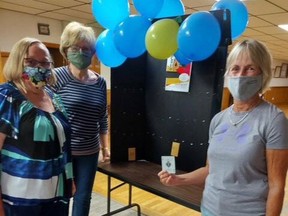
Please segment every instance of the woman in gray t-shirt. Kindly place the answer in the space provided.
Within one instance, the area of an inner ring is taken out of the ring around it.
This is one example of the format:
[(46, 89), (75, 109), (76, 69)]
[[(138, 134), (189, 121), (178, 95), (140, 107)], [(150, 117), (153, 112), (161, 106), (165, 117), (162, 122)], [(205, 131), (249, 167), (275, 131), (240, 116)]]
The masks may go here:
[(264, 100), (262, 96), (268, 88), (272, 75), (271, 67), (272, 57), (264, 44), (258, 41), (249, 39), (237, 44), (228, 56), (226, 76), (229, 90), (234, 100), (233, 105), (214, 116), (210, 124), (209, 143), (206, 166), (189, 173), (181, 175), (175, 175), (162, 171), (158, 174), (162, 183), (171, 186), (187, 184), (205, 185), (201, 207), (202, 215), (209, 216), (249, 216), (280, 215), (282, 209), (288, 161), (288, 121), (283, 112), (273, 105)]

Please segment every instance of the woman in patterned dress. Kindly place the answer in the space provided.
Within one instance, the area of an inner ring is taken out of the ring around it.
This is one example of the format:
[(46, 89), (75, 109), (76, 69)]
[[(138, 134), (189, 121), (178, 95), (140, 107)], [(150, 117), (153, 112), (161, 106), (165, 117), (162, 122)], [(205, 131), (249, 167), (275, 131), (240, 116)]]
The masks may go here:
[(60, 99), (48, 86), (54, 84), (56, 80), (52, 67), (52, 60), (48, 50), (45, 45), (38, 40), (33, 38), (23, 38), (14, 45), (4, 68), (4, 76), (8, 81), (0, 86), (0, 138), (1, 160), (1, 188), (0, 215), (12, 216), (49, 216), (51, 215), (68, 216), (69, 208), (69, 201), (72, 191), (72, 176), (73, 178), (70, 150), (70, 127)]

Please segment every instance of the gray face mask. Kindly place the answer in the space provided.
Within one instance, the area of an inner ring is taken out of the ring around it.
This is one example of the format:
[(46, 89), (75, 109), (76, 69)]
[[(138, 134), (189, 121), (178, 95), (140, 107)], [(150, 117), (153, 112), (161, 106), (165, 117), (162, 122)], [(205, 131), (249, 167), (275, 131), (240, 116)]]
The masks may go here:
[(259, 76), (248, 76), (232, 77), (228, 77), (228, 86), (229, 90), (233, 97), (234, 98), (241, 101), (246, 101), (252, 97), (261, 90), (262, 86), (262, 82), (263, 76), (261, 75), (257, 75)]

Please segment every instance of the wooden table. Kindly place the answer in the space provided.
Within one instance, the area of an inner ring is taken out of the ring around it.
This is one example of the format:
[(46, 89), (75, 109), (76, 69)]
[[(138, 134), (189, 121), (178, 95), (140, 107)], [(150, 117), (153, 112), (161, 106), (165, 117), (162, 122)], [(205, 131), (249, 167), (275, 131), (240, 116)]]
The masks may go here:
[[(157, 164), (146, 161), (134, 161), (132, 162), (102, 163), (99, 163), (98, 167), (98, 171), (107, 175), (108, 177), (108, 185), (107, 208), (107, 215), (112, 215), (130, 208), (133, 207), (137, 207), (138, 215), (141, 216), (141, 210), (140, 205), (136, 203), (132, 203), (132, 186), (134, 186), (141, 189), (152, 193), (159, 196), (197, 211), (200, 211), (200, 206), (202, 195), (203, 189), (199, 187), (195, 186), (181, 186), (169, 187), (164, 185), (159, 181), (158, 172), (161, 171), (161, 166)], [(116, 189), (120, 187), (125, 184), (129, 184), (129, 190), (128, 205), (116, 210), (111, 211), (110, 207), (111, 199), (111, 192)], [(111, 187), (111, 179), (112, 177), (124, 182), (114, 187)], [(178, 171), (176, 173), (182, 173), (184, 172)]]

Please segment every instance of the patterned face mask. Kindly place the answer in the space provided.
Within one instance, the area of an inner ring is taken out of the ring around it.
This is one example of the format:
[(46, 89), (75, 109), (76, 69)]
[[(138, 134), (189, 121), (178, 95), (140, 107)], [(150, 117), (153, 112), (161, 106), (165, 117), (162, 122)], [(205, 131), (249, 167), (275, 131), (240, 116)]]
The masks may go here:
[(34, 86), (39, 88), (47, 85), (48, 81), (52, 74), (52, 70), (51, 69), (47, 69), (38, 67), (33, 67), (25, 66), (24, 69), (22, 76), (24, 79), (29, 80), (31, 81)]

